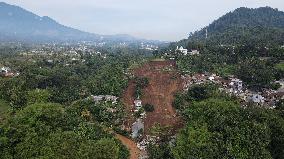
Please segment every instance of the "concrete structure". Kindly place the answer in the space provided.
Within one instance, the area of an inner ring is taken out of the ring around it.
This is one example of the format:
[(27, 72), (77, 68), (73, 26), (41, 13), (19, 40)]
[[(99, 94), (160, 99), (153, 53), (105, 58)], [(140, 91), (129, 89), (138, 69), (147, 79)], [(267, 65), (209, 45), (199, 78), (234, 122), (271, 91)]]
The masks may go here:
[(231, 92), (236, 94), (237, 93), (241, 93), (243, 89), (243, 83), (240, 79), (234, 78), (233, 78), (229, 84), (230, 88), (231, 88)]
[(182, 46), (178, 47), (177, 45), (176, 52), (180, 52), (185, 55), (189, 54), (188, 53), (188, 50), (183, 48)]
[(5, 74), (9, 72), (10, 71), (12, 70), (8, 67), (2, 67), (1, 69), (1, 73)]
[(101, 102), (99, 101), (112, 102), (114, 104), (116, 104), (118, 99), (118, 97), (110, 95), (99, 95), (97, 96), (91, 96), (94, 102)]
[(18, 74), (20, 73), (15, 74), (14, 71), (13, 73), (9, 67), (2, 67), (0, 70), (0, 76), (5, 77), (12, 77), (20, 75)]
[(143, 119), (137, 119), (135, 123), (133, 123), (132, 128), (132, 132), (131, 137), (133, 138), (137, 138), (139, 135), (139, 131), (143, 131), (144, 129), (144, 124), (142, 120)]
[(265, 101), (265, 99), (262, 95), (258, 94), (253, 94), (249, 96), (248, 95), (246, 100), (249, 102), (257, 103), (258, 104), (262, 105)]
[(210, 76), (208, 79), (211, 81), (214, 81), (215, 77), (214, 76)]
[(190, 52), (187, 53), (190, 55), (199, 55), (201, 53), (197, 50), (193, 50)]
[(142, 101), (140, 100), (135, 100), (134, 103), (135, 109), (138, 111), (142, 106)]

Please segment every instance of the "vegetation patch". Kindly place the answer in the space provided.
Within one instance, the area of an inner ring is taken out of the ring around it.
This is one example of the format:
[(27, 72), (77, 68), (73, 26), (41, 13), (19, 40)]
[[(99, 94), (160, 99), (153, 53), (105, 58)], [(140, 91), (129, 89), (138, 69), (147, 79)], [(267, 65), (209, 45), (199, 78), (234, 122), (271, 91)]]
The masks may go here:
[(282, 70), (283, 72), (284, 70), (284, 61), (281, 62), (275, 65), (277, 66), (274, 66), (278, 69)]
[(154, 110), (154, 106), (150, 104), (146, 103), (148, 104), (143, 105), (144, 110), (147, 112), (153, 112)]
[(5, 114), (10, 108), (10, 106), (8, 102), (2, 99), (0, 99), (0, 116), (5, 115)]

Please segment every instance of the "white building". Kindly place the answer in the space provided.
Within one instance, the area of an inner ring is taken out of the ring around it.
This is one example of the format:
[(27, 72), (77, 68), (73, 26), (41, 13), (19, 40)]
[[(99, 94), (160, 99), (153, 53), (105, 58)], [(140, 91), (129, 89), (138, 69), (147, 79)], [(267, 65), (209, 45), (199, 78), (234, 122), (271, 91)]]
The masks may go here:
[(253, 94), (249, 96), (248, 96), (246, 100), (247, 102), (251, 102), (256, 103), (261, 105), (265, 102), (265, 98), (261, 95), (259, 94)]
[(2, 67), (1, 69), (1, 73), (7, 73), (12, 70), (8, 67)]
[(97, 102), (95, 103), (102, 101), (108, 102), (112, 102), (112, 104), (116, 104), (118, 99), (118, 97), (110, 95), (99, 95), (97, 96), (91, 96), (94, 102)]
[(215, 77), (214, 76), (210, 76), (208, 79), (211, 81), (214, 81)]
[(118, 97), (110, 95), (105, 95), (105, 100), (107, 101), (111, 101), (113, 104), (117, 103)]
[(177, 52), (179, 52), (183, 54), (184, 55), (198, 55), (201, 53), (197, 50), (191, 50), (189, 53), (188, 49), (183, 48), (183, 46), (179, 46), (181, 47), (177, 46), (176, 51)]
[(138, 110), (142, 107), (142, 101), (140, 100), (135, 100), (134, 102), (135, 110), (139, 111)]
[(190, 55), (199, 55), (201, 53), (197, 50), (193, 50), (190, 52), (187, 53)]
[(234, 78), (232, 79), (231, 80), (231, 81), (229, 85), (230, 85), (232, 92), (233, 93), (241, 93), (243, 89), (243, 83), (240, 79)]
[(188, 53), (188, 50), (183, 48), (182, 46), (178, 47), (177, 45), (176, 51), (178, 51), (185, 55), (189, 54)]

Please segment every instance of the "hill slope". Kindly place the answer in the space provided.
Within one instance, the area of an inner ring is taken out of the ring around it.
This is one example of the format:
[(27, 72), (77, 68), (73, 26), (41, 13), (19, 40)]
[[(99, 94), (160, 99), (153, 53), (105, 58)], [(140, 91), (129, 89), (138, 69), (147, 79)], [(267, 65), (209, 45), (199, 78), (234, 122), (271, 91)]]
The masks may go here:
[[(263, 7), (255, 9), (246, 8), (242, 7), (235, 10), (235, 11), (228, 13), (212, 23), (208, 26), (190, 35), (189, 38), (182, 42), (196, 41), (203, 42), (207, 42), (215, 44), (240, 44), (244, 43), (255, 44), (281, 44), (282, 46), (284, 39), (284, 12), (268, 7)], [(208, 38), (206, 38), (206, 29), (208, 32)]]
[(0, 5), (0, 34), (2, 38), (0, 40), (15, 40), (20, 41), (24, 40), (39, 41), (56, 41), (81, 40), (88, 39), (92, 40), (99, 39), (98, 35), (88, 33), (64, 26), (58, 23), (52, 19), (46, 16), (42, 17), (36, 15), (19, 7), (11, 5), (1, 2)]
[[(148, 42), (148, 40), (141, 39), (135, 38), (129, 35), (123, 35), (125, 34), (117, 35), (101, 35), (84, 32), (79, 30), (68, 27), (60, 24), (54, 20), (46, 16), (41, 17), (26, 10), (17, 6), (11, 5), (0, 1), (0, 41), (5, 42), (15, 41), (36, 42), (47, 42), (54, 41), (58, 42), (74, 41), (74, 42), (83, 40), (87, 41), (122, 42), (137, 42), (144, 41)], [(155, 41), (149, 41), (152, 42), (157, 42)]]

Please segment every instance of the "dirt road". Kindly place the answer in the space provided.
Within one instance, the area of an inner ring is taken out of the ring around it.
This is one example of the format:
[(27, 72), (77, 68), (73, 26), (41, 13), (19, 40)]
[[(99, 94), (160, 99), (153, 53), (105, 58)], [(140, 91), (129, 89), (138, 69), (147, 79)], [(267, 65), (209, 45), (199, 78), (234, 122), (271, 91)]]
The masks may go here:
[(130, 154), (130, 159), (137, 159), (139, 158), (139, 154), (141, 153), (139, 149), (137, 148), (136, 143), (128, 138), (118, 134), (116, 134), (116, 138), (120, 140), (129, 150)]

